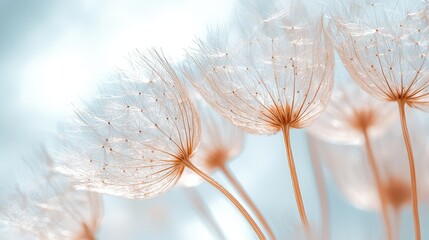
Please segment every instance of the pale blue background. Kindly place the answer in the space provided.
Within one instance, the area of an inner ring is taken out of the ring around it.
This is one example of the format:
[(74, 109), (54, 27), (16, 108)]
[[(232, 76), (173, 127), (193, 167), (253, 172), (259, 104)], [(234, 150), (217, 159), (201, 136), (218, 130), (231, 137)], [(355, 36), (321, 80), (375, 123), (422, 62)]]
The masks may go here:
[[(204, 33), (207, 24), (225, 19), (233, 4), (233, 0), (162, 0), (86, 1), (82, 0), (62, 1), (0, 0), (0, 190), (0, 205), (4, 199), (4, 190), (12, 187), (11, 175), (16, 174), (25, 166), (20, 162), (22, 156), (31, 156), (46, 136), (55, 132), (57, 121), (68, 115), (71, 103), (90, 96), (98, 82), (107, 77), (114, 67), (121, 66), (128, 52), (136, 48), (142, 49), (148, 46), (162, 46), (171, 56), (181, 56), (183, 48), (191, 45), (195, 36)], [(128, 200), (105, 196), (105, 217), (99, 233), (99, 239), (210, 239), (210, 234), (181, 189), (176, 189), (160, 197), (148, 200)], [(284, 235), (280, 239), (292, 238), (299, 221), (286, 161), (282, 135), (269, 136), (247, 136), (245, 148), (241, 156), (232, 162), (230, 166), (274, 228), (276, 233)], [(377, 214), (358, 210), (350, 205), (341, 197), (328, 175), (329, 196), (331, 200), (333, 239), (377, 239), (381, 230)], [(197, 188), (205, 197), (226, 235), (231, 239), (252, 239), (254, 235), (232, 206), (215, 190), (206, 183)], [(292, 141), (297, 167), (308, 215), (313, 222), (319, 222), (319, 209), (314, 181), (308, 156), (304, 131), (292, 131)], [(403, 237), (413, 229), (409, 210), (403, 220)], [(428, 209), (422, 209), (422, 229), (427, 228)], [(214, 175), (216, 179), (230, 187), (222, 176)], [(338, 77), (345, 75), (340, 71)]]

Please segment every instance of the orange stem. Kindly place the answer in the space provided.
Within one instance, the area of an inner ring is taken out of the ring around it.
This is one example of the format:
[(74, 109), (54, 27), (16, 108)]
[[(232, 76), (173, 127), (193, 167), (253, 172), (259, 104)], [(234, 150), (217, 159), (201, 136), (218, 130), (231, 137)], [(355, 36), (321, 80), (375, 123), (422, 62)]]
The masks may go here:
[(308, 233), (309, 233), (309, 224), (307, 218), (303, 201), (299, 184), (298, 177), (296, 171), (295, 165), (291, 148), (290, 137), (290, 127), (287, 125), (282, 127), (283, 134), (286, 151), (287, 152), (289, 168), (293, 186), (296, 201), (301, 220), (301, 221), (305, 228)]
[(270, 238), (274, 240), (276, 239), (268, 223), (259, 210), (253, 202), (249, 196), (243, 188), (239, 183), (237, 179), (235, 178), (233, 174), (225, 165), (221, 166), (220, 167), (221, 170), (230, 182), (249, 206), (259, 220), (263, 226), (267, 231)]
[(416, 173), (414, 159), (410, 138), (407, 125), (405, 110), (405, 101), (401, 98), (398, 102), (400, 117), (403, 136), (407, 151), (409, 163), (411, 181), (412, 193), (412, 199), (413, 217), (414, 223), (415, 239), (420, 240), (421, 238), (420, 225), (418, 205), (418, 197), (417, 190)]
[(218, 239), (226, 239), (226, 238), (210, 211), (209, 208), (201, 196), (195, 188), (185, 188), (185, 191), (188, 197), (189, 197), (193, 204), (201, 215), (207, 222), (211, 227), (212, 231), (217, 235)]
[(226, 196), (235, 206), (251, 226), (260, 240), (265, 240), (266, 238), (263, 233), (259, 227), (250, 215), (245, 209), (232, 194), (228, 192), (225, 188), (209, 176), (200, 170), (188, 160), (182, 160), (183, 164), (209, 183), (216, 188)]
[(362, 131), (364, 138), (364, 142), (366, 151), (368, 155), (368, 160), (376, 183), (377, 189), (379, 196), (382, 213), (384, 220), (385, 229), (386, 233), (387, 239), (392, 240), (392, 231), (391, 226), (388, 209), (388, 205), (386, 193), (383, 182), (380, 175), (380, 171), (379, 171), (371, 145), (367, 130), (366, 128), (363, 128)]

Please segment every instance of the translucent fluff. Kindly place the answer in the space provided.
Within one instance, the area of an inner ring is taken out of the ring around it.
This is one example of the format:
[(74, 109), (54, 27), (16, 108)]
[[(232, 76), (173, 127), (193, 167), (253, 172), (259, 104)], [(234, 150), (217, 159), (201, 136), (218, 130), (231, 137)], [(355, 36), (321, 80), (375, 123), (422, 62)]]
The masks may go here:
[(310, 133), (333, 143), (358, 143), (363, 141), (363, 131), (368, 131), (369, 136), (376, 137), (381, 135), (393, 124), (393, 120), (397, 120), (395, 105), (390, 104), (372, 97), (362, 90), (352, 82), (347, 82), (334, 89), (333, 95), (330, 100), (325, 110), (318, 119), (315, 120), (308, 129)]
[(244, 145), (244, 132), (229, 121), (228, 121), (214, 111), (207, 108), (200, 107), (202, 131), (202, 141), (195, 158), (195, 164), (210, 172), (211, 172), (221, 167), (225, 167), (228, 163), (228, 161), (237, 157), (242, 150)]
[(189, 98), (186, 90), (179, 80), (172, 67), (161, 53), (154, 50), (144, 54), (137, 52), (130, 57), (130, 68), (119, 74), (110, 84), (106, 84), (100, 95), (84, 109), (78, 111), (74, 122), (67, 126), (65, 132), (66, 139), (62, 150), (58, 155), (57, 170), (71, 177), (80, 189), (87, 189), (99, 192), (130, 198), (149, 198), (169, 190), (174, 186), (181, 175), (184, 168), (182, 161), (191, 159), (200, 141), (200, 124), (198, 114)]
[(242, 20), (256, 24), (240, 30), (246, 34), (237, 35), (234, 25), (210, 32), (206, 40), (199, 40), (197, 48), (190, 52), (189, 56), (190, 60), (186, 69), (187, 77), (211, 106), (236, 125), (251, 133), (266, 134), (271, 134), (279, 131), (283, 125), (288, 124), (294, 128), (301, 128), (307, 126), (322, 111), (330, 96), (333, 82), (333, 49), (325, 37), (322, 24), (320, 19), (312, 20), (305, 17), (293, 18), (289, 12), (294, 10), (286, 10), (279, 8), (268, 16), (258, 16), (256, 23), (254, 18), (248, 20), (244, 15)]
[[(330, 143), (317, 138), (313, 137), (319, 156), (326, 161), (328, 167), (337, 185), (347, 200), (355, 206), (361, 209), (380, 211), (379, 198), (374, 178), (368, 163), (368, 157), (363, 144), (355, 144), (349, 145)], [(407, 168), (407, 162), (402, 160), (407, 159), (407, 154), (405, 150), (397, 147), (397, 139), (401, 137), (400, 127), (393, 123), (382, 136), (378, 136), (373, 142), (375, 158), (380, 170), (389, 205), (398, 210), (406, 205), (411, 205), (411, 184), (408, 172), (403, 170)], [(419, 199), (425, 199), (429, 197), (428, 184), (424, 177), (428, 174), (428, 170), (426, 161), (427, 151), (426, 147), (427, 137), (422, 124), (423, 116), (411, 115), (410, 119), (413, 124), (411, 131), (417, 137), (413, 138), (413, 143), (416, 149), (416, 162), (418, 177), (417, 182), (420, 191)]]
[(370, 1), (355, 1), (351, 4), (343, 4), (344, 8), (333, 12), (331, 24), (332, 36), (341, 59), (354, 80), (367, 91), (371, 94), (383, 100), (394, 101), (402, 99), (409, 105), (427, 111), (429, 110), (429, 62), (427, 58), (429, 51), (429, 25), (427, 7), (422, 1), (414, 0), (412, 1), (381, 1), (376, 4)]
[(71, 184), (63, 176), (53, 172), (44, 164), (40, 164), (44, 166), (35, 166), (32, 172), (26, 175), (31, 177), (31, 184), (24, 187), (18, 187), (17, 192), (8, 196), (6, 203), (0, 214), (0, 229), (3, 228), (5, 232), (9, 232), (13, 239), (22, 238), (29, 239), (52, 240), (62, 239), (71, 240), (95, 240), (95, 236), (101, 221), (102, 209), (102, 205), (101, 200), (97, 194), (83, 191), (76, 191)]

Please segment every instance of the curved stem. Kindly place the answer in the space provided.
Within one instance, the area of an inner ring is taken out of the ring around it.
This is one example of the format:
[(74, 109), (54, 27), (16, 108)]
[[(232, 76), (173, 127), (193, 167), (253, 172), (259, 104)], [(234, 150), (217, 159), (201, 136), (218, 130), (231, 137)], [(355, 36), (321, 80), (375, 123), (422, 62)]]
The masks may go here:
[(379, 196), (382, 213), (384, 221), (385, 228), (387, 239), (392, 240), (392, 232), (389, 215), (387, 198), (386, 193), (383, 182), (380, 175), (380, 172), (376, 163), (375, 157), (373, 152), (367, 130), (365, 127), (362, 131), (364, 138), (365, 149), (367, 153), (370, 166), (373, 175), (375, 180), (377, 189)]
[(263, 233), (259, 227), (253, 219), (245, 209), (237, 200), (237, 199), (222, 186), (217, 182), (209, 176), (200, 170), (188, 160), (182, 160), (183, 164), (201, 177), (225, 195), (236, 207), (251, 226), (252, 228), (255, 232), (260, 240), (265, 240), (266, 238)]
[(398, 102), (400, 117), (403, 136), (407, 151), (408, 156), (411, 180), (412, 193), (412, 197), (413, 217), (414, 223), (415, 239), (420, 240), (421, 238), (420, 225), (418, 205), (418, 197), (417, 190), (416, 173), (414, 159), (410, 138), (407, 125), (405, 110), (405, 102), (401, 98)]
[(291, 148), (290, 137), (290, 127), (287, 125), (282, 127), (283, 134), (284, 138), (284, 141), (288, 159), (289, 168), (293, 186), (296, 201), (301, 220), (301, 221), (305, 228), (308, 233), (309, 233), (309, 224), (307, 218), (303, 201), (299, 184), (298, 177), (296, 171), (295, 165)]
[(319, 201), (321, 210), (322, 232), (323, 240), (330, 240), (330, 221), (329, 198), (327, 193), (327, 189), (324, 178), (321, 164), (321, 160), (318, 155), (318, 151), (317, 146), (313, 142), (313, 138), (307, 134), (308, 143), (310, 156), (311, 161), (316, 180), (316, 185), (319, 197)]
[(221, 229), (214, 218), (209, 209), (207, 205), (201, 196), (195, 188), (185, 188), (184, 190), (194, 206), (195, 206), (198, 211), (199, 214), (204, 218), (218, 238), (223, 240), (226, 239)]
[(267, 231), (271, 239), (276, 239), (268, 223), (254, 203), (235, 177), (234, 176), (232, 172), (227, 168), (228, 167), (223, 165), (219, 167), (223, 173), (238, 192), (240, 195), (249, 206), (263, 226)]

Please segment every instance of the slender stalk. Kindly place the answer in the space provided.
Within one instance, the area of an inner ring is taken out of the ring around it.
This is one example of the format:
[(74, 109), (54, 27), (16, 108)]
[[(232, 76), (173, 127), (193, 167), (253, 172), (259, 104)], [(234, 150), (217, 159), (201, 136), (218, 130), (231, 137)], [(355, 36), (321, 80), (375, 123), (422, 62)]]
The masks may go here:
[(310, 157), (312, 164), (313, 171), (315, 175), (316, 181), (316, 185), (319, 197), (319, 201), (321, 210), (322, 232), (323, 240), (330, 240), (330, 217), (329, 200), (327, 190), (323, 173), (320, 159), (318, 155), (317, 146), (313, 142), (313, 141), (308, 134), (308, 141)]
[(291, 148), (290, 137), (290, 126), (287, 125), (282, 127), (283, 134), (284, 138), (284, 141), (288, 159), (289, 168), (293, 186), (296, 201), (301, 220), (301, 221), (305, 228), (308, 233), (309, 233), (309, 224), (307, 218), (303, 201), (299, 184), (298, 177), (296, 171), (295, 165)]
[(229, 193), (226, 189), (213, 179), (209, 176), (200, 170), (188, 160), (182, 160), (183, 164), (209, 183), (216, 188), (226, 196), (236, 207), (251, 226), (260, 240), (265, 240), (266, 238), (263, 233), (259, 227), (253, 219), (245, 209), (231, 193)]
[(362, 133), (364, 137), (364, 142), (366, 151), (368, 156), (368, 160), (370, 165), (371, 170), (375, 180), (377, 189), (379, 196), (382, 213), (382, 214), (384, 221), (385, 228), (387, 239), (392, 240), (392, 232), (389, 215), (387, 198), (386, 193), (382, 179), (381, 180), (380, 172), (376, 163), (375, 157), (372, 149), (370, 139), (369, 140), (368, 132), (366, 128), (362, 128)]
[(254, 203), (235, 177), (231, 171), (229, 170), (227, 166), (223, 165), (224, 166), (220, 166), (220, 169), (237, 191), (238, 191), (240, 195), (255, 214), (258, 219), (266, 230), (271, 239), (275, 240), (276, 239), (273, 232), (270, 227), (268, 223)]
[(411, 180), (412, 193), (412, 197), (413, 217), (414, 223), (415, 239), (420, 240), (421, 238), (420, 225), (418, 205), (418, 197), (417, 190), (416, 173), (414, 159), (410, 138), (408, 130), (406, 117), (405, 110), (405, 101), (401, 98), (398, 102), (400, 117), (403, 136), (407, 151), (408, 156)]
[(198, 212), (206, 221), (210, 226), (212, 230), (217, 237), (217, 239), (220, 239), (225, 240), (226, 238), (210, 211), (207, 205), (201, 196), (195, 188), (185, 188), (185, 191), (187, 195), (191, 201), (198, 211)]

